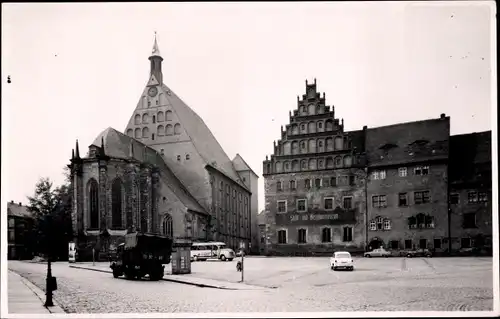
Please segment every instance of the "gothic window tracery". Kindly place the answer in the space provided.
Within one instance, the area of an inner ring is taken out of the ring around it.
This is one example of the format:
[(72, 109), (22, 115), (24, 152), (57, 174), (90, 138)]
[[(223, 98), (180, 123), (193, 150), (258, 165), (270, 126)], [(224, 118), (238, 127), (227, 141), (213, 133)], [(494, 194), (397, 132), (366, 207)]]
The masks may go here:
[(122, 228), (122, 215), (123, 207), (124, 189), (123, 184), (120, 178), (117, 178), (113, 181), (112, 186), (112, 228)]
[(87, 188), (88, 190), (88, 208), (90, 220), (90, 228), (99, 228), (99, 206), (98, 199), (99, 201), (98, 194), (98, 185), (97, 181), (93, 178), (89, 180)]
[(164, 216), (162, 228), (163, 234), (164, 235), (170, 238), (174, 237), (173, 236), (173, 220), (171, 215), (167, 213)]

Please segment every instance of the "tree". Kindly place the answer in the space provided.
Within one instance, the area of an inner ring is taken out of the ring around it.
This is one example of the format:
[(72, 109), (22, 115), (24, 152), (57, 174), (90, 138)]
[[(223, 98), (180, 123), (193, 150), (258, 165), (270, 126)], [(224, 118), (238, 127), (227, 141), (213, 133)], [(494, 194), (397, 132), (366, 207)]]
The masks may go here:
[(34, 215), (34, 232), (36, 236), (36, 252), (61, 258), (67, 257), (67, 251), (68, 241), (72, 239), (71, 216), (71, 185), (66, 183), (57, 188), (53, 188), (53, 184), (49, 178), (42, 178), (36, 183), (34, 197), (28, 197), (29, 203), (28, 208)]

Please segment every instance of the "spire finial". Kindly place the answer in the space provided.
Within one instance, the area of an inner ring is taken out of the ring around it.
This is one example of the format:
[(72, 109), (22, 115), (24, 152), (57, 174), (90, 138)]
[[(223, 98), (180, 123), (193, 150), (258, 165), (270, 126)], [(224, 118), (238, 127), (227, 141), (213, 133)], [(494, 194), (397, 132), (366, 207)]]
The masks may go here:
[(157, 40), (157, 34), (155, 30), (154, 33), (154, 43), (152, 51), (152, 56), (161, 56), (158, 45)]
[(76, 141), (76, 147), (75, 156), (78, 160), (80, 158), (79, 151), (78, 138)]
[(72, 155), (71, 159), (75, 159), (75, 153), (73, 148), (72, 150)]

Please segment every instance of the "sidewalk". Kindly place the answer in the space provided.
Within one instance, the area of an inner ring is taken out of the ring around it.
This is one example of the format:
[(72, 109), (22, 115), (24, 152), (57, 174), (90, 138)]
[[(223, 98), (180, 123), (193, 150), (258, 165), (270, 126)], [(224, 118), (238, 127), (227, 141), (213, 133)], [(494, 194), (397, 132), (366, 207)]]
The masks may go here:
[(54, 307), (45, 308), (44, 304), (45, 300), (45, 293), (26, 279), (9, 269), (8, 276), (8, 314), (41, 314), (62, 313), (66, 312), (58, 306), (54, 300)]
[[(185, 284), (194, 285), (200, 287), (204, 287), (221, 289), (236, 290), (265, 290), (266, 287), (251, 285), (243, 283), (236, 283), (196, 277), (190, 274), (180, 275), (172, 275), (170, 271), (166, 269), (165, 274), (163, 278), (164, 281), (168, 281)], [(112, 274), (112, 271), (109, 267), (109, 263), (98, 263), (96, 262), (94, 267), (91, 263), (74, 263), (69, 265), (70, 268), (76, 268), (95, 271), (103, 272)]]

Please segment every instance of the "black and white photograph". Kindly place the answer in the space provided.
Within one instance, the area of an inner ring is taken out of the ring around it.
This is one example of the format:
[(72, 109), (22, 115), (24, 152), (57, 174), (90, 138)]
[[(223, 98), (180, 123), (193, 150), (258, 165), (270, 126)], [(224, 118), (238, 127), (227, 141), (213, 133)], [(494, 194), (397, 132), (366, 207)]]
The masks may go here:
[(1, 104), (1, 318), (96, 318), (237, 317), (276, 318), (500, 316), (499, 259), (496, 2), (492, 1), (419, 1), (205, 2), (130, 2), (2, 3)]

